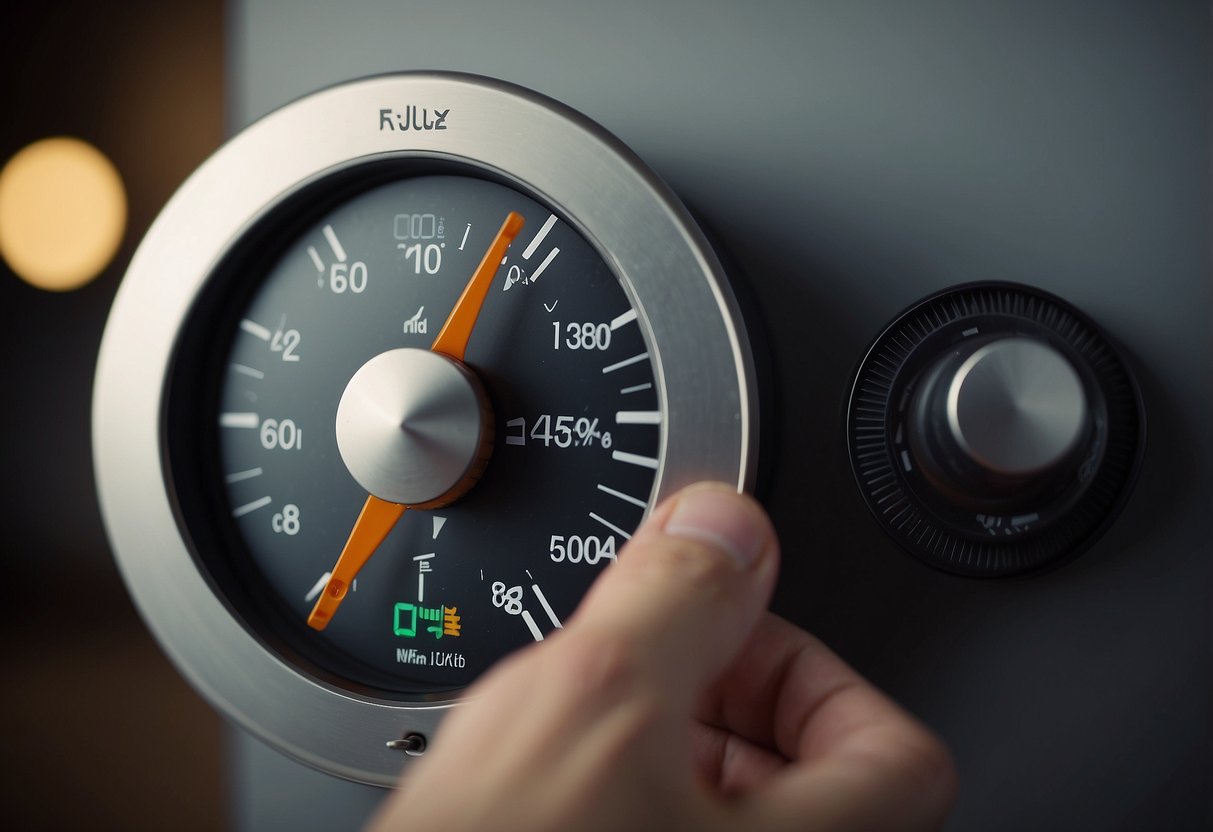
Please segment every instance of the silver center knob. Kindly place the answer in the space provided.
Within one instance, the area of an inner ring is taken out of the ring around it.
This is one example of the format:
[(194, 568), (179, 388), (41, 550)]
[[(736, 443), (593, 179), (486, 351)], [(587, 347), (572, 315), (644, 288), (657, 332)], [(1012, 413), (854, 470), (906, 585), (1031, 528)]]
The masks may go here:
[(351, 378), (341, 398), (336, 417), (336, 440), (344, 463), (360, 486), (378, 498), (415, 507), (445, 503), (461, 494), (473, 482), (491, 450), (492, 414), (476, 378), (461, 364), (441, 354), (419, 349), (403, 348), (382, 353), (368, 360)]
[(1088, 417), (1087, 399), (1079, 376), (1068, 360), (1052, 347), (1031, 338), (1010, 337), (982, 346), (959, 367), (947, 392), (947, 417), (953, 439), (972, 460), (988, 470), (1010, 476), (1034, 475), (1062, 461), (1083, 435)]

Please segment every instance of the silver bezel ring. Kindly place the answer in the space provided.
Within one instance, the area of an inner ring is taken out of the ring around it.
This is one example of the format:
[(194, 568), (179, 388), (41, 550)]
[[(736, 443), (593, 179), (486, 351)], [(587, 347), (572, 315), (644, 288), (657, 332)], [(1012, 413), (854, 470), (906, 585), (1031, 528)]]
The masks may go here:
[[(178, 669), (219, 711), (264, 741), (303, 763), (351, 780), (388, 787), (412, 758), (385, 745), (411, 731), (429, 736), (452, 702), (401, 703), (364, 697), (310, 678), (269, 650), (231, 614), (196, 564), (168, 480), (165, 446), (165, 397), (179, 334), (216, 266), (243, 235), (301, 185), (385, 156), (445, 157), (505, 175), (569, 218), (615, 271), (634, 304), (650, 347), (658, 393), (667, 417), (654, 492), (657, 502), (694, 480), (713, 479), (749, 488), (754, 473), (757, 421), (754, 372), (744, 327), (719, 263), (691, 216), (667, 187), (612, 135), (567, 107), (527, 90), (495, 80), (450, 73), (406, 73), (356, 81), (303, 97), (257, 122), (226, 143), (183, 184), (156, 220), (134, 256), (111, 313), (100, 350), (93, 406), (94, 462), (103, 518), (122, 573), (145, 620)], [(441, 131), (383, 129), (379, 111), (412, 106), (447, 111)]]

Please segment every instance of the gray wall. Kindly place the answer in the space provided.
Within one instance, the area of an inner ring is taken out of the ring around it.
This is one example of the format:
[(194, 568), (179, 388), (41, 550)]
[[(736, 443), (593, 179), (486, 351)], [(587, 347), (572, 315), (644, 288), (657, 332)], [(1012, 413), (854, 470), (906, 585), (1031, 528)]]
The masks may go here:
[[(776, 464), (765, 494), (787, 552), (775, 609), (814, 631), (943, 734), (959, 760), (962, 791), (951, 829), (1189, 829), (1208, 823), (1210, 648), (1208, 525), (1213, 447), (1209, 426), (1211, 364), (1209, 250), (1208, 7), (1198, 2), (632, 2), (250, 2), (234, 4), (229, 19), (229, 122), (234, 130), (299, 94), (351, 77), (400, 69), (454, 69), (498, 76), (561, 99), (614, 131), (666, 178), (717, 235), (757, 297), (771, 343), (778, 405), (764, 429), (764, 452)], [(944, 576), (916, 563), (887, 540), (866, 513), (847, 469), (841, 417), (846, 387), (867, 343), (904, 305), (950, 284), (989, 278), (1031, 283), (1061, 295), (1096, 318), (1131, 354), (1145, 394), (1152, 435), (1137, 493), (1105, 538), (1076, 562), (1037, 578), (982, 582)], [(235, 823), (253, 829), (284, 828), (295, 819), (352, 827), (374, 802), (374, 791), (322, 778), (235, 736)]]

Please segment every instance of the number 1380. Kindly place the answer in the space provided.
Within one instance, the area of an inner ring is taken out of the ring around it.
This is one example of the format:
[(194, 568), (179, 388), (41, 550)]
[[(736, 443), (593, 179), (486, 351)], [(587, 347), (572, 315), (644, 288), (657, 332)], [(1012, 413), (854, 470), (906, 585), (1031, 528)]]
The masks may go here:
[[(609, 348), (611, 340), (611, 329), (608, 323), (582, 322), (570, 322), (566, 324), (554, 320), (553, 346), (557, 351), (563, 347), (573, 350), (605, 350)], [(562, 325), (564, 329), (562, 338)]]

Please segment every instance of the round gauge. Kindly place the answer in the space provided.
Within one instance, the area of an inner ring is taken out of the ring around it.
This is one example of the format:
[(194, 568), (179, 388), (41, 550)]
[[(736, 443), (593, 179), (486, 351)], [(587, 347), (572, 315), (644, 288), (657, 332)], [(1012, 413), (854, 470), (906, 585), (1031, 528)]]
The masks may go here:
[(210, 159), (171, 200), (133, 259), (102, 342), (94, 406), (96, 468), (105, 521), (128, 585), (154, 632), (186, 676), (229, 717), (288, 754), (341, 777), (390, 785), (466, 687), (501, 657), (560, 628), (597, 575), (609, 568), (652, 505), (688, 482), (708, 478), (750, 486), (755, 463), (756, 405), (746, 334), (717, 260), (678, 200), (624, 147), (586, 118), (524, 89), (470, 75), (410, 73), (358, 81), (306, 97), (248, 128)]

